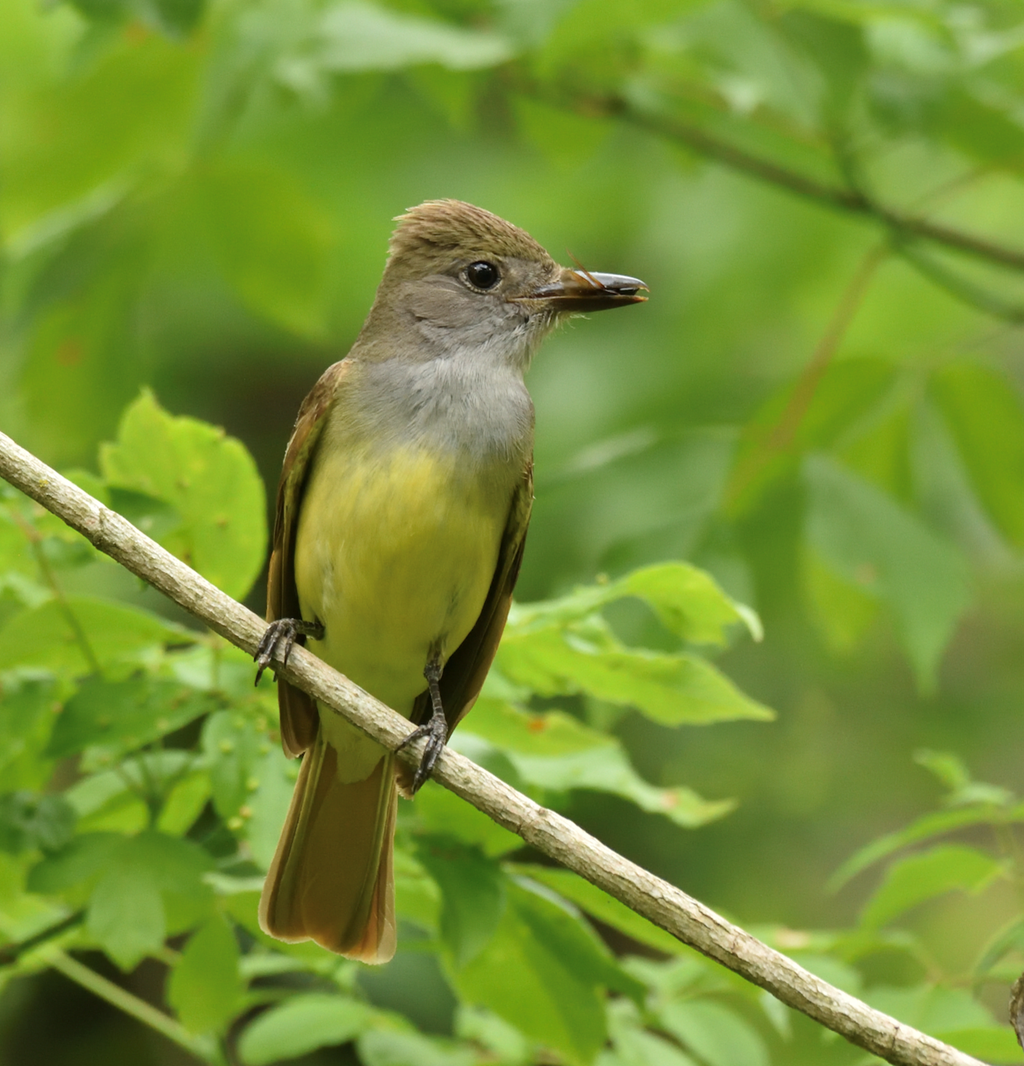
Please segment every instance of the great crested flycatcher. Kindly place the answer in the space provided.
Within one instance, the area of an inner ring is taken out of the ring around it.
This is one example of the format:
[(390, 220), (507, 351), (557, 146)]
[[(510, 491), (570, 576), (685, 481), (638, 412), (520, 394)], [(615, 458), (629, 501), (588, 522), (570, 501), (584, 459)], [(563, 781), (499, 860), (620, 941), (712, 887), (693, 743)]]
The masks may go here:
[(304, 755), (293, 798), (260, 901), (260, 926), (285, 942), (312, 939), (331, 951), (368, 962), (389, 961), (396, 948), (392, 859), (397, 793), (411, 797), (429, 774), (448, 736), (475, 701), (500, 641), (521, 561), (532, 502), (533, 405), (522, 378), (541, 339), (567, 314), (615, 307), (644, 300), (639, 279), (562, 268), (524, 231), (478, 207), (450, 199), (423, 203), (398, 218), (385, 270), (368, 318), (349, 355), (325, 371), (300, 408), (281, 474), (268, 591), (268, 629), (256, 658), (261, 671), (298, 641), (419, 727), (409, 737), (428, 737), (420, 768), (413, 774), (386, 749), (299, 689), (279, 681), (282, 744), (288, 756)]

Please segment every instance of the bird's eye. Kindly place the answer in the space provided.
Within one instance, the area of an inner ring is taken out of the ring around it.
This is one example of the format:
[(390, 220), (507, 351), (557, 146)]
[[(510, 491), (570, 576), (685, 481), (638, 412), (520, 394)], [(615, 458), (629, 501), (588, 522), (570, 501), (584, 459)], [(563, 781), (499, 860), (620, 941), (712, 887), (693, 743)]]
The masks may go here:
[(475, 289), (488, 290), (494, 287), (500, 279), (500, 273), (497, 267), (493, 263), (485, 261), (477, 261), (469, 265), (466, 269), (466, 278)]

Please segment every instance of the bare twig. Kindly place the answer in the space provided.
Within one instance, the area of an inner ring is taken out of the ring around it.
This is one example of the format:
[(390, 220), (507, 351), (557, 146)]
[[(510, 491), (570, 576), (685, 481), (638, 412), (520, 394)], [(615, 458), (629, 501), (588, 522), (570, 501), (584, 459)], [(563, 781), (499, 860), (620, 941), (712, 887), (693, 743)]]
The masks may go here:
[(85, 909), (75, 912), (61, 920), (33, 935), (23, 940), (6, 944), (0, 949), (0, 968), (15, 962), (23, 955), (38, 948), (51, 940), (55, 940), (66, 932), (82, 923), (85, 917)]
[(588, 98), (584, 101), (586, 113), (601, 112), (685, 145), (695, 152), (745, 174), (836, 210), (871, 218), (898, 235), (931, 241), (993, 264), (1024, 272), (1024, 251), (912, 214), (908, 214), (885, 206), (862, 192), (824, 183), (750, 152), (692, 124), (668, 116), (651, 114), (635, 107), (620, 97)]
[(894, 246), (901, 256), (924, 276), (958, 300), (984, 313), (1015, 325), (1024, 324), (1024, 304), (1008, 300), (956, 273), (917, 242), (897, 241)]
[(223, 1066), (223, 1057), (213, 1041), (206, 1037), (193, 1035), (174, 1019), (110, 980), (61, 951), (55, 951), (45, 956), (49, 965), (79, 985), (156, 1031), (200, 1060), (213, 1066)]
[(826, 328), (809, 361), (797, 381), (785, 407), (775, 424), (758, 430), (756, 444), (738, 465), (731, 479), (728, 491), (728, 506), (735, 506), (773, 457), (790, 450), (819, 385), (863, 300), (868, 287), (889, 250), (887, 244), (879, 244), (865, 253), (853, 277), (843, 292)]
[[(983, 1066), (977, 1060), (882, 1013), (820, 979), (677, 888), (622, 857), (560, 815), (542, 807), (464, 757), (446, 748), (433, 771), (434, 779), (549, 856), (566, 866), (669, 933), (855, 1044), (892, 1063), (908, 1066)], [(0, 475), (87, 537), (89, 541), (239, 647), (252, 654), (266, 626), (262, 620), (201, 577), (129, 523), (0, 433)], [(332, 708), (393, 751), (408, 733), (408, 722), (301, 647), (294, 648), (287, 667), (277, 667), (278, 674)], [(398, 754), (412, 765), (418, 765), (422, 752), (418, 742)]]

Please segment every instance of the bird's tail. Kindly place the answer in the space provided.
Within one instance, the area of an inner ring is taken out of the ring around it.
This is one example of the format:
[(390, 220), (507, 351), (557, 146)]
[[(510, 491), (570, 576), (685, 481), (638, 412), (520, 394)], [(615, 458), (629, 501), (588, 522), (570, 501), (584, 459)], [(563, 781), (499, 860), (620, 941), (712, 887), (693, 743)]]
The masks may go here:
[(365, 780), (349, 783), (338, 781), (336, 751), (325, 739), (322, 727), (313, 746), (306, 752), (281, 837), (262, 892), (259, 910), (260, 928), (277, 939), (294, 942), (311, 939), (331, 951), (369, 963), (384, 963), (393, 957), (397, 943), (394, 907), (393, 851), (397, 798), (392, 754), (386, 753)]

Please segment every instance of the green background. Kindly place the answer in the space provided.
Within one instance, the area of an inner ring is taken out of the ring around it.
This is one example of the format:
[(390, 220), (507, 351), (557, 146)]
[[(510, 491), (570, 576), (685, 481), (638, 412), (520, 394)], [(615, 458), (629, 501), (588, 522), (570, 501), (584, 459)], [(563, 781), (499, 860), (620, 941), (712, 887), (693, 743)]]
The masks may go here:
[[(641, 777), (659, 788), (691, 787), (708, 800), (736, 800), (731, 814), (692, 831), (606, 792), (571, 791), (561, 808), (605, 842), (748, 927), (852, 928), (881, 874), (875, 869), (830, 893), (828, 879), (856, 849), (941, 804), (942, 788), (915, 752), (955, 752), (978, 780), (1019, 788), (1024, 703), (1024, 334), (1024, 24), (1016, 2), (782, 0), (414, 2), (84, 0), (72, 5), (0, 0), (0, 232), (3, 242), (0, 426), (54, 467), (97, 470), (97, 445), (115, 439), (123, 409), (148, 385), (164, 409), (222, 426), (251, 452), (271, 496), (297, 406), (322, 370), (352, 344), (375, 292), (394, 215), (426, 198), (455, 197), (483, 206), (526, 228), (558, 259), (643, 278), (651, 290), (647, 305), (570, 323), (544, 344), (527, 379), (537, 408), (536, 504), (517, 598), (528, 603), (659, 560), (689, 559), (762, 616), (764, 641), (737, 636), (716, 665), (778, 718), (681, 728), (587, 697), (534, 697), (535, 710), (558, 706), (623, 740)], [(923, 948), (874, 952), (857, 961), (869, 984), (971, 988), (1001, 1023), (1016, 947), (989, 981), (975, 967), (989, 939), (1020, 912), (1018, 867), (994, 879), (955, 874), (948, 887), (897, 922)], [(10, 982), (0, 1000), (0, 1063), (177, 1062), (178, 1058), (51, 972)], [(427, 1031), (450, 1031), (451, 992), (407, 958), (367, 982)], [(68, 576), (68, 592), (119, 597), (163, 612), (158, 597), (109, 567), (89, 566)], [(680, 645), (637, 601), (620, 601), (605, 614), (624, 641), (670, 652)], [(856, 1061), (801, 1022), (776, 1061)], [(955, 840), (1011, 862), (1013, 842), (984, 826)], [(262, 613), (263, 591), (253, 569), (232, 591)], [(158, 1000), (161, 977), (142, 968), (133, 978), (136, 994)], [(3, 619), (14, 616), (18, 590), (4, 586)], [(638, 1044), (622, 1062), (658, 1062)], [(957, 234), (971, 234), (985, 246), (957, 250)], [(344, 1062), (349, 1052), (320, 1052), (316, 1062)], [(955, 233), (932, 240), (920, 221)]]

